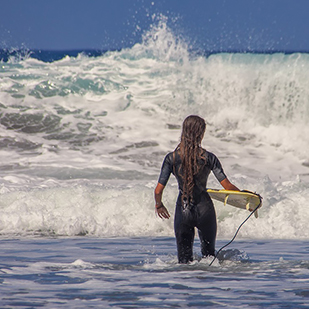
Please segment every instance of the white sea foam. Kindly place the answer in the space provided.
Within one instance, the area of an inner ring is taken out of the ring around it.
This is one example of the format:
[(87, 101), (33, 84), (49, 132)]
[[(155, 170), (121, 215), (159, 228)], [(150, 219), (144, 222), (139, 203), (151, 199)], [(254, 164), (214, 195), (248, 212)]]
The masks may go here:
[[(33, 235), (85, 235), (105, 237), (124, 236), (173, 236), (173, 220), (162, 220), (155, 216), (153, 205), (153, 188), (156, 182), (152, 182), (147, 186), (137, 182), (124, 185), (112, 185), (106, 186), (102, 184), (85, 183), (79, 182), (61, 185), (27, 189), (16, 189), (10, 192), (2, 194), (0, 223), (1, 228), (0, 233), (6, 235), (12, 234)], [(259, 212), (259, 218), (255, 220), (254, 216), (244, 225), (239, 233), (238, 238), (293, 239), (305, 239), (309, 237), (309, 233), (307, 225), (308, 209), (304, 206), (308, 197), (308, 186), (304, 186), (296, 180), (286, 183), (272, 183), (268, 180), (256, 185), (264, 198), (263, 205)], [(218, 220), (218, 237), (225, 239), (231, 238), (240, 224), (250, 213), (215, 202)], [(177, 190), (177, 186), (167, 186), (164, 196), (164, 201), (173, 216)], [(233, 179), (237, 184), (237, 178)]]
[[(88, 57), (81, 55), (76, 58), (67, 57), (59, 61), (46, 63), (30, 58), (1, 63), (0, 114), (1, 201), (0, 206), (1, 234), (53, 233), (63, 235), (87, 234), (96, 236), (153, 235), (173, 235), (172, 220), (164, 222), (154, 217), (153, 204), (153, 191), (164, 155), (176, 147), (179, 140), (182, 120), (189, 114), (199, 114), (207, 120), (208, 127), (203, 145), (219, 157), (230, 179), (241, 188), (259, 192), (265, 198), (259, 219), (252, 218), (242, 229), (239, 237), (260, 238), (309, 238), (309, 230), (305, 222), (308, 212), (305, 207), (308, 196), (309, 161), (308, 148), (309, 92), (306, 77), (309, 67), (308, 54), (282, 55), (218, 54), (207, 57), (189, 54), (187, 45), (171, 32), (163, 18), (145, 34), (143, 43), (121, 51), (109, 52), (99, 57)], [(216, 204), (219, 223), (218, 237), (229, 238), (248, 213)], [(173, 179), (164, 196), (172, 214), (177, 192)], [(209, 186), (218, 187), (218, 183), (211, 177)]]

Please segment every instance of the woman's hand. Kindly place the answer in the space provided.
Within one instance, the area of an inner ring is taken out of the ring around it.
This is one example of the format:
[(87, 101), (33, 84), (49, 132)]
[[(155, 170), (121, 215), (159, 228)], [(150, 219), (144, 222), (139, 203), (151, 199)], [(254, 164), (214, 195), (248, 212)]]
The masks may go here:
[(156, 212), (161, 219), (169, 219), (170, 217), (170, 215), (168, 211), (162, 202), (162, 197), (163, 191), (165, 187), (162, 184), (158, 183), (156, 187), (154, 192), (155, 194), (155, 199), (156, 205), (155, 203)]
[(163, 204), (162, 202), (161, 204), (158, 208), (156, 205), (155, 209), (156, 207), (156, 212), (161, 219), (169, 219), (170, 217), (170, 215), (168, 211), (164, 205)]

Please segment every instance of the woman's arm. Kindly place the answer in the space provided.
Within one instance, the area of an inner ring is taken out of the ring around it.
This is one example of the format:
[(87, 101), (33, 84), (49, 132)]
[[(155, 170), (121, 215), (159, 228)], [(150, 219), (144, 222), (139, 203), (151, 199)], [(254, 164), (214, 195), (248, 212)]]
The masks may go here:
[(240, 191), (239, 189), (228, 180), (228, 178), (226, 178), (220, 182), (222, 186), (223, 186), (225, 190), (231, 190)]
[(165, 186), (161, 185), (163, 184), (158, 183), (156, 187), (154, 192), (155, 200), (155, 205), (156, 211), (159, 217), (169, 219), (170, 217), (170, 215), (168, 211), (162, 202), (162, 196)]

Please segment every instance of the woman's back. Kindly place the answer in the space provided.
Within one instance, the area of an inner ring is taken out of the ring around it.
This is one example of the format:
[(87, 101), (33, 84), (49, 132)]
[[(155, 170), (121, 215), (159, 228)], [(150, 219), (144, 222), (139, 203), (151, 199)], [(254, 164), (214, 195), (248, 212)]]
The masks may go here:
[[(200, 154), (196, 161), (199, 166), (198, 172), (193, 176), (194, 185), (193, 192), (192, 192), (195, 197), (202, 192), (206, 192), (207, 181), (210, 173), (212, 170), (219, 182), (226, 178), (225, 174), (219, 160), (213, 153), (209, 152), (202, 148), (200, 148), (201, 150)], [(165, 157), (162, 167), (161, 172), (159, 179), (159, 183), (165, 186), (172, 172), (174, 174), (178, 182), (178, 187), (181, 193), (183, 192), (184, 180), (182, 162), (179, 149), (171, 152)]]

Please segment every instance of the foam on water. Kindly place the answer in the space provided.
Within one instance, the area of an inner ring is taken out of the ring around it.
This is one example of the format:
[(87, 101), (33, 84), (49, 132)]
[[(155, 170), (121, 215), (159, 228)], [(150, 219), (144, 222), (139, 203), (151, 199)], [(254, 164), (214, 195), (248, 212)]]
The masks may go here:
[[(309, 68), (309, 56), (305, 54), (284, 55), (232, 54), (218, 54), (207, 57), (190, 53), (187, 44), (167, 27), (165, 18), (161, 17), (144, 36), (143, 42), (128, 49), (108, 52), (99, 57), (89, 57), (83, 54), (48, 63), (33, 58), (15, 59), (0, 64), (0, 146), (1, 234), (24, 234), (35, 233), (63, 235), (88, 234), (98, 236), (149, 235), (173, 235), (172, 221), (163, 222), (153, 216), (153, 191), (164, 155), (177, 146), (183, 118), (189, 114), (198, 114), (206, 118), (208, 126), (203, 146), (218, 155), (230, 179), (241, 188), (259, 192), (264, 198), (264, 205), (257, 220), (253, 218), (243, 228), (239, 237), (252, 238), (309, 238), (309, 229), (305, 222), (308, 212), (305, 207), (308, 196), (309, 161), (308, 154), (309, 87), (306, 75)], [(218, 236), (223, 238), (231, 236), (248, 213), (216, 204), (219, 225)], [(172, 178), (163, 197), (172, 214), (177, 192), (175, 182)], [(211, 177), (209, 187), (218, 187), (218, 183)]]
[[(54, 238), (29, 238), (2, 240), (0, 246), (3, 253), (0, 271), (1, 291), (1, 305), (9, 307), (30, 307), (63, 308), (64, 306), (72, 308), (97, 307), (123, 307), (146, 308), (186, 307), (203, 308), (207, 305), (217, 307), (230, 307), (279, 308), (285, 307), (296, 308), (308, 308), (308, 279), (309, 267), (307, 259), (307, 241), (239, 241), (238, 246), (241, 250), (228, 250), (220, 264), (217, 260), (209, 267), (210, 259), (195, 259), (192, 263), (185, 265), (177, 263), (174, 242), (174, 238), (153, 237), (127, 238), (116, 238), (58, 237)], [(248, 249), (255, 259), (251, 260), (240, 251)], [(200, 251), (196, 245), (194, 249)]]
[[(60, 184), (46, 183), (39, 188), (27, 188), (27, 184), (21, 188), (2, 192), (0, 226), (2, 235), (86, 235), (103, 237), (126, 236), (173, 236), (173, 220), (163, 221), (155, 216), (153, 206), (153, 188), (156, 182), (151, 182), (146, 185), (137, 182), (118, 185), (106, 185), (98, 183), (80, 181)], [(253, 217), (241, 228), (238, 238), (265, 239), (307, 239), (309, 236), (307, 224), (308, 210), (305, 206), (308, 198), (308, 187), (294, 181), (275, 184), (270, 184), (269, 179), (264, 182), (263, 186), (259, 185), (260, 192), (264, 197), (264, 206), (260, 209), (258, 220)], [(215, 202), (218, 220), (218, 237), (225, 239), (231, 238), (240, 224), (250, 213)], [(177, 187), (173, 185), (167, 187), (164, 197), (165, 203), (173, 216), (175, 200), (177, 193)]]

